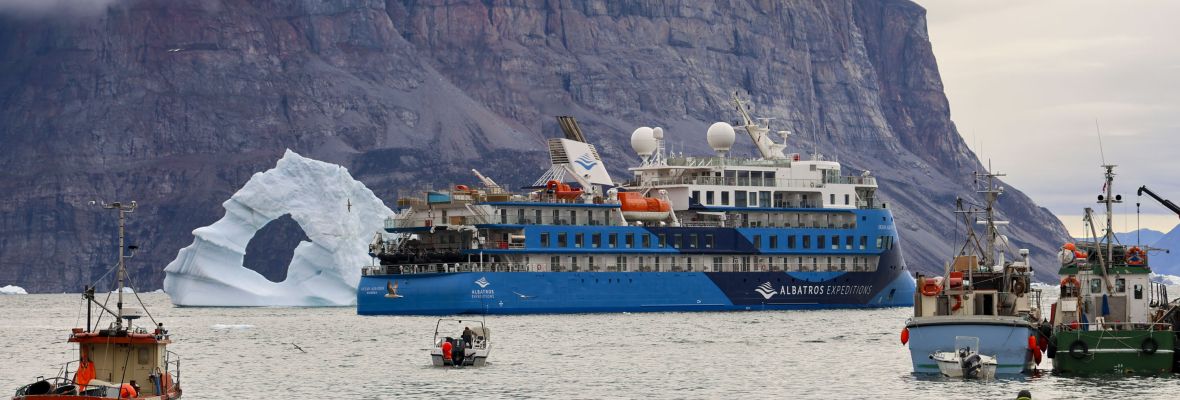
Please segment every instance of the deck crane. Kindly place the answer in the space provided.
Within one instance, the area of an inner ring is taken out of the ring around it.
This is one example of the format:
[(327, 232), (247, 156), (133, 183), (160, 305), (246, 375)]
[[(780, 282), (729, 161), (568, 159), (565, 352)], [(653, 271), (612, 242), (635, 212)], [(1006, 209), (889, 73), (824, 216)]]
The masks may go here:
[(1157, 201), (1165, 207), (1180, 216), (1180, 206), (1178, 206), (1169, 200), (1162, 198), (1150, 190), (1145, 186), (1141, 186), (1137, 191), (1137, 195), (1141, 196), (1146, 193)]

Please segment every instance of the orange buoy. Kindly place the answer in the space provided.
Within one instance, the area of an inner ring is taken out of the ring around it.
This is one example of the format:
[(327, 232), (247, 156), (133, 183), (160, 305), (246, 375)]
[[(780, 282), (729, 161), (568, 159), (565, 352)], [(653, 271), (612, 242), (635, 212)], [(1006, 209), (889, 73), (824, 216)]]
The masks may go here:
[(120, 387), (120, 398), (133, 398), (138, 397), (138, 393), (130, 383), (123, 383)]
[(901, 339), (901, 344), (905, 345), (908, 343), (909, 339), (909, 333), (908, 326), (901, 331), (900, 341)]
[(1071, 251), (1075, 251), (1077, 250), (1075, 244), (1073, 243), (1065, 243), (1063, 246), (1064, 249)]

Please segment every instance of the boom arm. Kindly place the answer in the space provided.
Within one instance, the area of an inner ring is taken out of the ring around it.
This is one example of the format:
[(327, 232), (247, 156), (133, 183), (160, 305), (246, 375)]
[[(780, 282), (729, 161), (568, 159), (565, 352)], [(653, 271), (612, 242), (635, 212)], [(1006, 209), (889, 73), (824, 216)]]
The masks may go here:
[(1146, 193), (1167, 208), (1173, 212), (1180, 216), (1180, 209), (1177, 205), (1170, 201), (1162, 198), (1150, 190), (1146, 186), (1142, 186), (1137, 190), (1137, 195), (1141, 196)]

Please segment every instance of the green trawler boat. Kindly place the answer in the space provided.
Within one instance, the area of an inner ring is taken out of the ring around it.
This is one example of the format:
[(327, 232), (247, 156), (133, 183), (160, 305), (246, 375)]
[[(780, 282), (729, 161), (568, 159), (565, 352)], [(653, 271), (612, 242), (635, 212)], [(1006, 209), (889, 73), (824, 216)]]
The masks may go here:
[(1113, 172), (1114, 165), (1105, 165), (1105, 194), (1099, 196), (1099, 203), (1106, 206), (1106, 233), (1099, 238), (1093, 219), (1093, 209), (1085, 208), (1084, 221), (1094, 239), (1065, 244), (1060, 254), (1062, 265), (1059, 272), (1062, 277), (1059, 298), (1052, 308), (1052, 332), (1048, 353), (1053, 362), (1055, 372), (1071, 374), (1155, 374), (1172, 372), (1176, 366), (1177, 304), (1169, 302), (1165, 285), (1150, 281), (1151, 270), (1147, 262), (1147, 253), (1138, 247), (1117, 243), (1112, 230), (1112, 205), (1121, 202), (1121, 196), (1112, 196)]

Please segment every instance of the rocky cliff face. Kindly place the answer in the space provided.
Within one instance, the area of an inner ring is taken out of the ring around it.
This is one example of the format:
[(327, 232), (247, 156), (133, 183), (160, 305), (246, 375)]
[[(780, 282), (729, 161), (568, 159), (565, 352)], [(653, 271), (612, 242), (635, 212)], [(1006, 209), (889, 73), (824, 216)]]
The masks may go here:
[[(388, 203), (398, 191), (427, 183), (471, 182), (467, 168), (475, 167), (501, 181), (521, 184), (535, 177), (547, 163), (542, 140), (558, 134), (552, 115), (576, 115), (592, 141), (598, 142), (618, 181), (635, 160), (626, 141), (635, 126), (665, 126), (675, 148), (705, 153), (704, 128), (713, 121), (735, 119), (727, 98), (736, 89), (749, 94), (757, 115), (775, 117), (775, 127), (795, 131), (789, 144), (793, 149), (815, 149), (856, 170), (872, 170), (896, 213), (911, 270), (937, 271), (952, 250), (956, 227), (951, 212), (955, 196), (972, 196), (970, 172), (983, 169), (955, 131), (925, 28), (924, 9), (906, 1), (724, 2), (468, 1), (122, 0), (92, 15), (0, 14), (0, 242), (0, 284), (16, 284), (34, 291), (71, 291), (101, 276), (114, 261), (114, 218), (85, 204), (91, 199), (136, 199), (143, 205), (131, 221), (129, 236), (141, 246), (135, 280), (146, 288), (159, 288), (163, 267), (191, 238), (191, 230), (219, 219), (220, 205), (255, 172), (274, 164), (285, 148), (346, 166)], [(1012, 240), (1021, 247), (1032, 247), (1042, 280), (1052, 275), (1051, 251), (1066, 235), (1059, 222), (1016, 190), (1009, 189), (1000, 210), (1013, 221)], [(754, 149), (747, 143), (735, 151), (748, 154)]]

